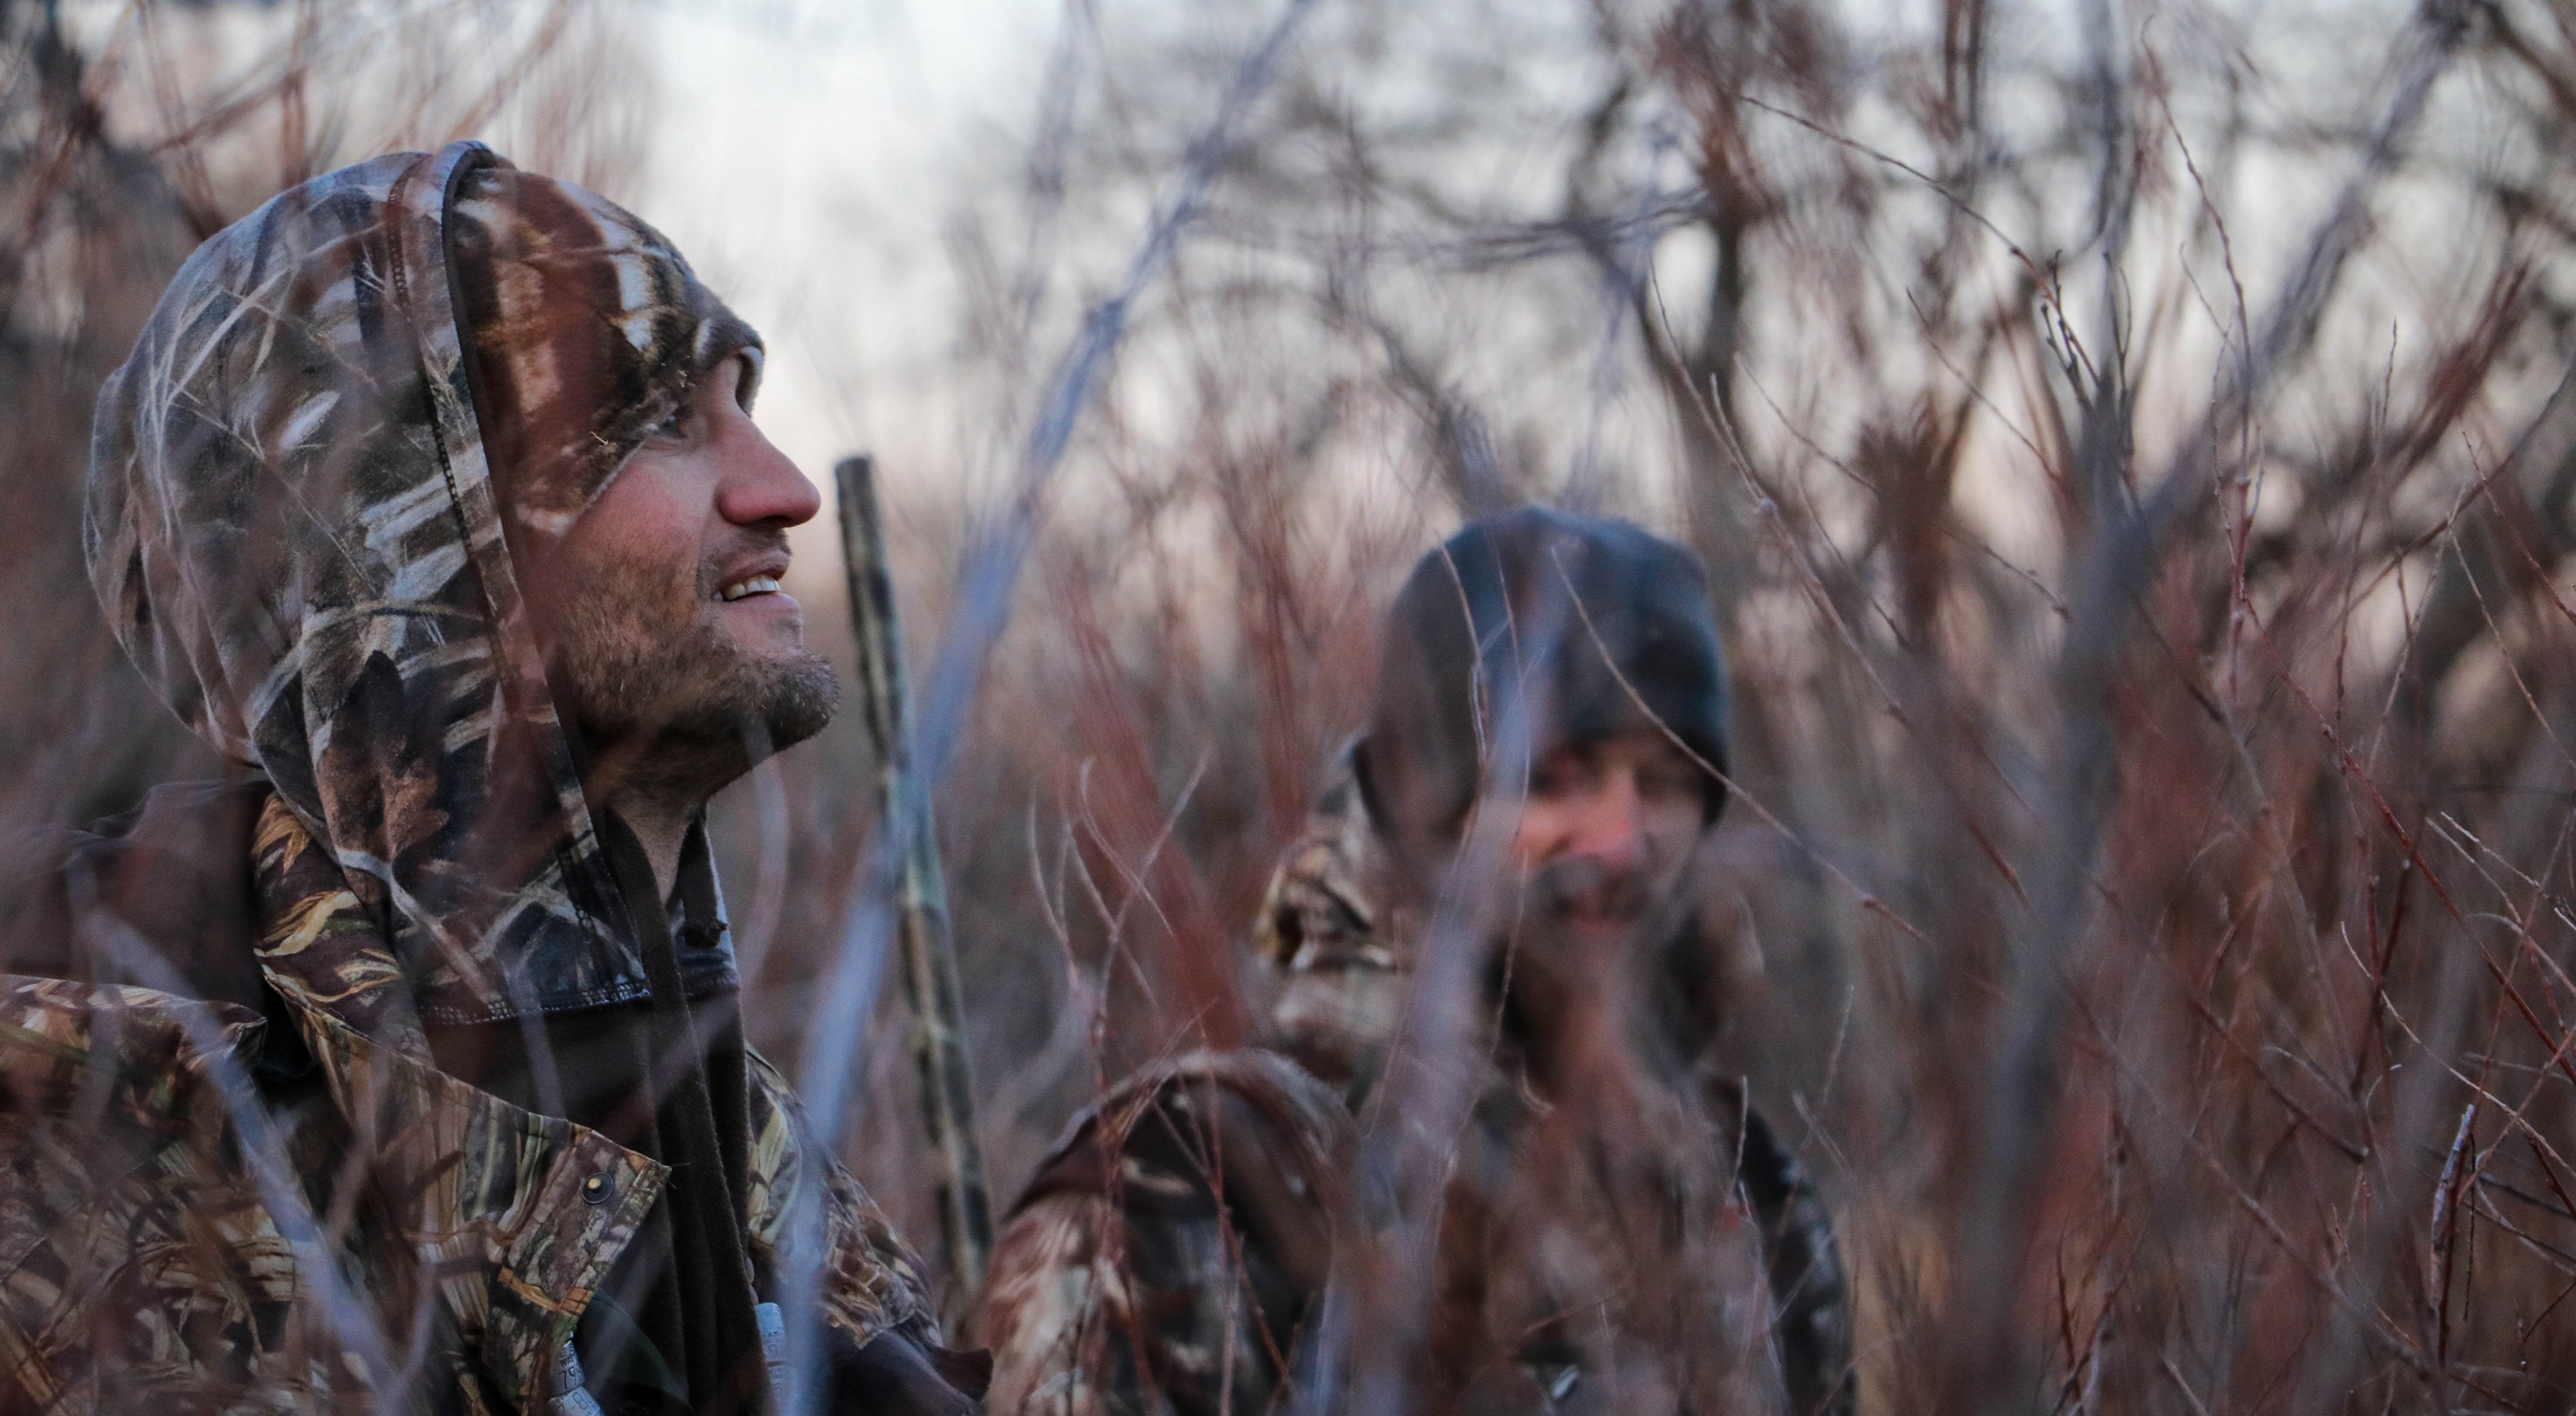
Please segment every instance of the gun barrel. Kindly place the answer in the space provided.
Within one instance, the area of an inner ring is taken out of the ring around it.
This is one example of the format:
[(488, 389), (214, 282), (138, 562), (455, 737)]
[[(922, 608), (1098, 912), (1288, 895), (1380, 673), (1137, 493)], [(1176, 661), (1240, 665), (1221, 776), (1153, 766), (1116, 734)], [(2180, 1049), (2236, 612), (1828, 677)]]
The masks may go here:
[(858, 456), (837, 463), (835, 477), (864, 718), (876, 756), (875, 799), (880, 830), (890, 832), (898, 864), (895, 910), (906, 993), (915, 1021), (914, 1049), (926, 1126), (939, 1160), (939, 1202), (953, 1313), (970, 1312), (982, 1284), (993, 1241), (993, 1222), (974, 1116), (971, 1061), (964, 1029), (960, 985), (930, 792), (912, 764), (908, 682), (871, 457)]

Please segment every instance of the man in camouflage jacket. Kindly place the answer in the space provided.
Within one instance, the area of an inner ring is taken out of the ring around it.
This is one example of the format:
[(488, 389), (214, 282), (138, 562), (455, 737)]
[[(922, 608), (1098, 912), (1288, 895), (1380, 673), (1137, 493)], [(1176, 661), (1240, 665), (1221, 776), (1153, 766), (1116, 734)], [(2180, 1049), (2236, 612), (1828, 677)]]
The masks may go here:
[(819, 495), (748, 422), (761, 345), (654, 230), (600, 198), (465, 144), (362, 163), (292, 189), (202, 245), (99, 400), (84, 538), (92, 583), (126, 651), (173, 710), (242, 769), (231, 784), (161, 789), (131, 816), (50, 843), (10, 906), (0, 1005), (0, 1412), (756, 1412), (800, 1388), (817, 1411), (955, 1412), (970, 1408), (977, 1364), (943, 1349), (914, 1263), (859, 1186), (816, 1144), (778, 1072), (742, 1045), (734, 958), (698, 812), (714, 789), (826, 721), (836, 690), (779, 587), (787, 527), (814, 514)]
[[(1019, 1201), (998, 1241), (979, 1334), (994, 1348), (996, 1412), (1115, 1416), (1342, 1409), (1355, 1361), (1400, 1363), (1413, 1409), (1440, 1412), (1654, 1411), (1848, 1413), (1852, 1407), (1847, 1294), (1827, 1213), (1806, 1175), (1707, 1055), (1725, 973), (1694, 919), (1698, 853), (1724, 802), (1724, 677), (1702, 571), (1694, 557), (1629, 525), (1530, 509), (1473, 523), (1420, 564), (1391, 611), (1375, 712), (1273, 878), (1257, 941), (1281, 981), (1269, 1049), (1185, 1056), (1134, 1077), (1076, 1120)], [(1390, 1353), (1364, 1294), (1340, 1291), (1342, 1332), (1331, 1329), (1330, 1286), (1386, 1280), (1365, 1251), (1381, 1222), (1345, 1185), (1368, 1131), (1423, 1124), (1380, 1088), (1415, 995), (1426, 937), (1482, 952), (1470, 1116), (1445, 1153), (1418, 1342)], [(1509, 866), (1485, 881), (1461, 878), (1470, 823), (1497, 812), (1510, 830)], [(1486, 927), (1442, 932), (1448, 903), (1491, 903)], [(1525, 745), (1526, 774), (1503, 780), (1513, 732)]]

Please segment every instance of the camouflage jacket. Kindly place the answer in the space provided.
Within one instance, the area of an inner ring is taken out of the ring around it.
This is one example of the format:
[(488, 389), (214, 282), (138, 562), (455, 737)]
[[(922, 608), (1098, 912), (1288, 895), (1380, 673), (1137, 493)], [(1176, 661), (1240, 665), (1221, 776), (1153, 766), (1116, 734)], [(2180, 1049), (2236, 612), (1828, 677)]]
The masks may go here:
[[(418, 1411), (468, 1413), (596, 1410), (559, 1386), (575, 1320), (666, 1184), (667, 1168), (578, 1125), (521, 1110), (442, 1073), (411, 1036), (371, 1038), (348, 1007), (395, 967), (391, 950), (330, 861), (273, 793), (235, 791), (255, 817), (255, 938), (237, 951), (256, 966), (251, 990), (199, 938), (173, 938), (165, 899), (189, 896), (183, 841), (155, 840), (104, 878), (76, 867), (52, 910), (20, 908), (13, 924), (70, 923), (76, 978), (0, 977), (0, 1412)], [(915, 1264), (856, 1182), (816, 1146), (780, 1074), (755, 1057), (751, 1070), (750, 1247), (766, 1269), (817, 1268), (823, 1317), (861, 1346), (887, 1331), (937, 1341)]]
[[(60, 874), (1, 940), (0, 1148), (0, 1411), (583, 1411), (570, 1339), (599, 1282), (672, 1178), (663, 1166), (564, 1119), (529, 1113), (436, 1067), (428, 1032), (649, 999), (643, 938), (607, 859), (548, 677), (519, 556), (547, 554), (702, 374), (738, 358), (755, 386), (760, 344), (654, 229), (593, 194), (515, 170), (477, 143), (377, 158), (303, 183), (211, 238), (183, 265), (98, 404), (83, 532), (92, 589), (143, 680), (254, 783), (206, 871), (254, 876), (239, 925), (204, 929), (171, 876), (193, 833), (168, 832), (166, 861)], [(889, 1331), (935, 1341), (914, 1267), (854, 1181), (809, 1141), (778, 1073), (752, 1058), (742, 1100), (746, 1287), (814, 1274), (820, 1319), (861, 1347)], [(720, 999), (737, 981), (719, 904), (710, 928), (674, 950), (681, 993)], [(513, 272), (483, 288), (464, 276), (478, 261)]]
[[(1346, 772), (1324, 792), (1309, 832), (1282, 858), (1256, 929), (1258, 950), (1282, 974), (1269, 1051), (1190, 1055), (1138, 1074), (1075, 1119), (1016, 1204), (997, 1243), (978, 1334), (995, 1352), (992, 1410), (1070, 1416), (1177, 1416), (1282, 1409), (1312, 1333), (1360, 1124), (1354, 1118), (1398, 1018), (1409, 943), (1375, 903), (1374, 839)], [(1499, 1059), (1462, 1143), (1444, 1203), (1425, 1361), (1416, 1386), (1426, 1411), (1789, 1410), (1803, 1416), (1852, 1410), (1848, 1297), (1829, 1215), (1811, 1181), (1730, 1079), (1705, 1076), (1674, 1132), (1702, 1126), (1700, 1158), (1676, 1174), (1608, 1163)], [(1710, 1313), (1699, 1331), (1738, 1335), (1739, 1347), (1617, 1330), (1648, 1272), (1683, 1268)]]

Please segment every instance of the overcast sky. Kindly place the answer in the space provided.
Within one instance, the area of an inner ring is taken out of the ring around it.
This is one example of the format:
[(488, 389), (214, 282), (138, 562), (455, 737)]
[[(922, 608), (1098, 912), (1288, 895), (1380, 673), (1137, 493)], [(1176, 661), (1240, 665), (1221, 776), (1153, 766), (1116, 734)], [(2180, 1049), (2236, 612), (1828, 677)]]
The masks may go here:
[(1046, 50), (1062, 11), (1056, 0), (863, 0), (857, 4), (657, 5), (642, 12), (646, 41), (660, 64), (646, 178), (635, 202), (765, 334), (773, 355), (760, 413), (773, 438), (820, 480), (835, 457), (867, 447), (901, 460), (944, 442), (924, 422), (952, 415), (933, 394), (952, 322), (940, 225), (957, 192), (957, 167), (1007, 152), (1027, 131)]

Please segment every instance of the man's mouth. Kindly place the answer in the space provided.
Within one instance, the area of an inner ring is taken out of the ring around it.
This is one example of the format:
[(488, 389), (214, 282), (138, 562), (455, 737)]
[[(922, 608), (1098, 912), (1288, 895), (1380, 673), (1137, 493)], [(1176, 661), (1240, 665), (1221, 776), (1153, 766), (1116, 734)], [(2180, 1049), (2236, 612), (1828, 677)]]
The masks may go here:
[(1591, 859), (1577, 858), (1553, 862), (1541, 868), (1531, 880), (1537, 905), (1549, 915), (1565, 923), (1589, 929), (1626, 928), (1642, 917), (1652, 899), (1648, 880), (1641, 872), (1610, 869)]
[(728, 603), (756, 595), (778, 593), (781, 589), (781, 582), (773, 576), (760, 575), (746, 578), (723, 586), (718, 593), (718, 598)]

